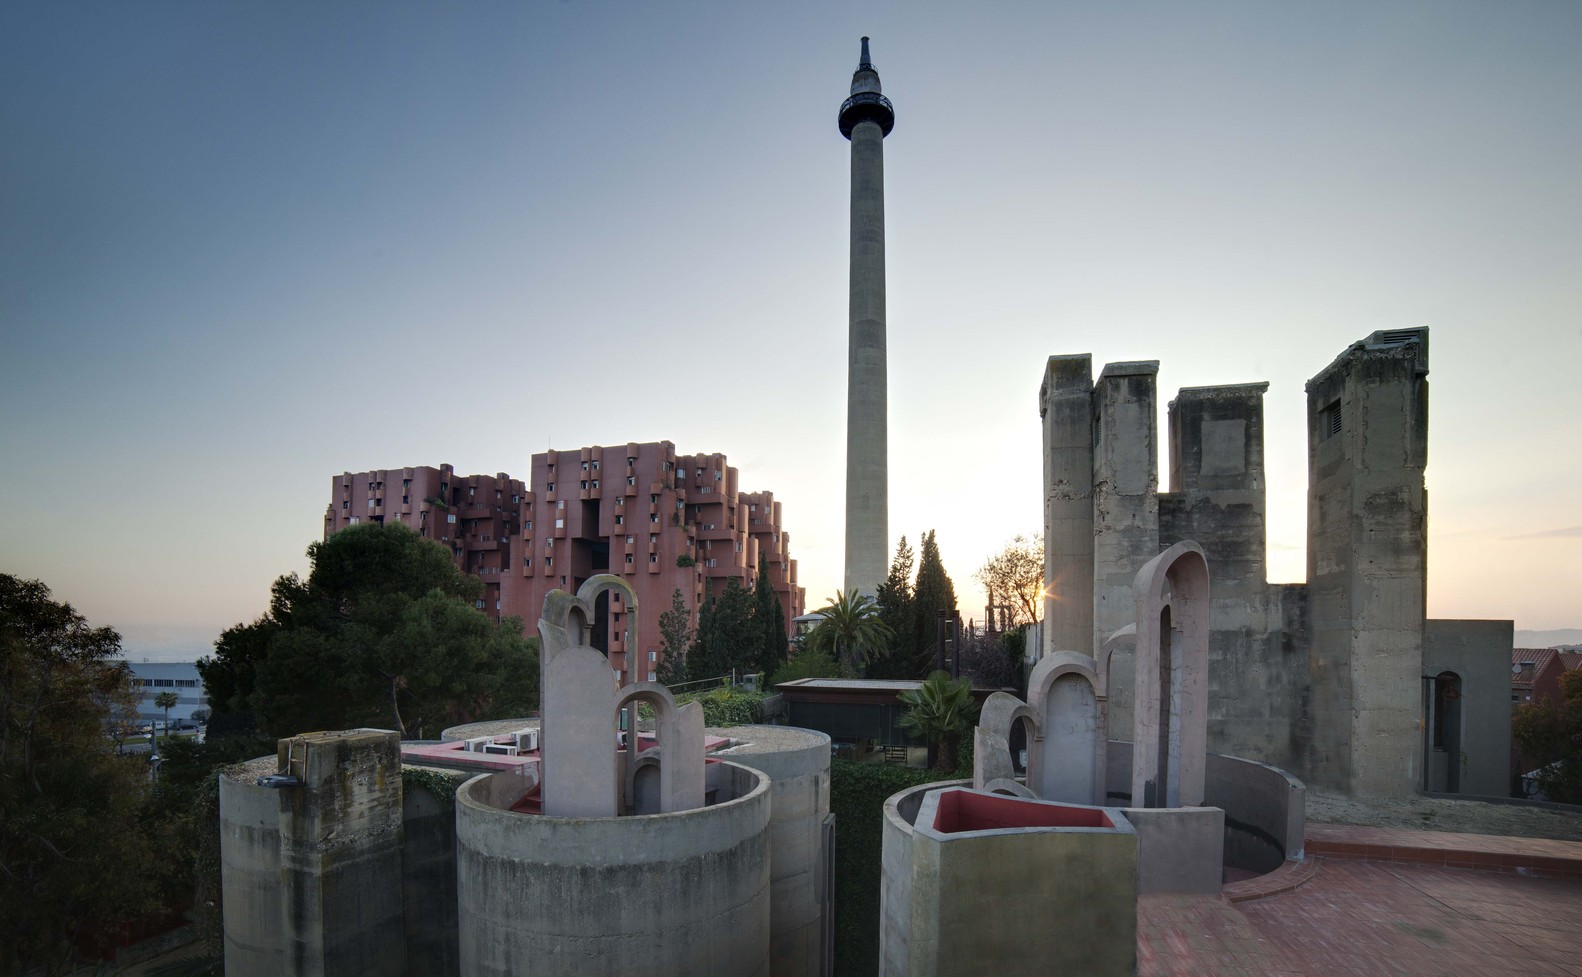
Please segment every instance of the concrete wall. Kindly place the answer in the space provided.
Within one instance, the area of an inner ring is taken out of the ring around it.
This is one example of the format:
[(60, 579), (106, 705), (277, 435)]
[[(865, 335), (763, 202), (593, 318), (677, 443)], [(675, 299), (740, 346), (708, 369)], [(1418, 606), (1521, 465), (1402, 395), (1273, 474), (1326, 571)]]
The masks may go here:
[[(1095, 422), (1093, 484), (1094, 566), (1092, 655), (1116, 629), (1134, 623), (1135, 611), (1131, 586), (1138, 570), (1160, 552), (1156, 421), (1157, 408), (1156, 387), (1157, 361), (1106, 364), (1093, 392)], [(1112, 670), (1109, 691), (1110, 729), (1130, 729), (1132, 722), (1133, 678), (1129, 661)]]
[(1158, 893), (1219, 893), (1223, 879), (1223, 851), (1226, 835), (1224, 811), (1217, 807), (1183, 807), (1179, 808), (1123, 808), (1122, 812), (1135, 829), (1138, 843), (1137, 866), (1139, 894)]
[(654, 975), (769, 975), (770, 890), (769, 785), (761, 773), (730, 763), (727, 788), (738, 796), (709, 808), (673, 814), (589, 819), (520, 815), (491, 808), (472, 796), (480, 780), (469, 781), (457, 794), (457, 819), (460, 973), (466, 977), (523, 973), (581, 975), (592, 972)]
[(1304, 859), (1305, 831), (1305, 784), (1279, 768), (1244, 759), (1209, 753), (1205, 773), (1205, 802), (1225, 810), (1225, 864), (1248, 871), (1269, 872), (1288, 859)]
[[(458, 972), (456, 870), (454, 798), (437, 796), (425, 789), (403, 790), (402, 898), (408, 977), (454, 977)], [(471, 775), (450, 771), (409, 767), (440, 774), (457, 787)]]
[(1285, 640), (1280, 589), (1266, 583), (1266, 486), (1263, 462), (1263, 400), (1267, 382), (1226, 386), (1183, 388), (1169, 405), (1170, 493), (1160, 496), (1160, 547), (1191, 539), (1204, 549), (1212, 578), (1210, 620), (1209, 749), (1237, 756), (1252, 756), (1289, 767), (1303, 751), (1290, 719), (1299, 713), (1307, 678), (1307, 657), (1303, 645)]
[[(932, 829), (931, 798), (941, 796), (924, 790), (915, 823), (902, 830), (900, 804), (887, 802), (883, 894), (886, 932), (881, 939), (881, 975), (1042, 975), (1057, 973), (1126, 977), (1136, 972), (1137, 837), (1119, 809), (1105, 810), (1115, 828), (1014, 828), (946, 833)], [(889, 850), (896, 846), (910, 849), (909, 855)], [(900, 938), (901, 918), (905, 917), (905, 939)]]
[(1427, 330), (1404, 330), (1397, 333), (1376, 333), (1351, 347), (1307, 384), (1309, 435), (1309, 520), (1308, 575), (1312, 636), (1311, 670), (1315, 731), (1304, 772), (1315, 781), (1359, 794), (1385, 796), (1410, 794), (1420, 780), (1421, 669), (1426, 582), (1426, 495), (1423, 476), (1427, 449)]
[(298, 785), (271, 790), (235, 778), (221, 780), (221, 856), (227, 972), (234, 977), (360, 973), (404, 974), (408, 971), (403, 906), (403, 807), (397, 733), (372, 730), (308, 733), (280, 741), (276, 762), (255, 761), (247, 767), (247, 777), (276, 772), (298, 777)]
[(1463, 696), (1460, 702), (1459, 757), (1453, 759), (1460, 765), (1459, 793), (1498, 797), (1506, 796), (1510, 789), (1511, 703), (1509, 693), (1511, 651), (1513, 643), (1513, 622), (1486, 620), (1427, 620), (1425, 630), (1424, 676), (1434, 676), (1447, 671), (1460, 675)]
[(1044, 603), (1043, 644), (1038, 656), (1060, 650), (1074, 650), (1093, 655), (1094, 518), (1093, 505), (1093, 385), (1091, 355), (1055, 356), (1048, 359), (1039, 398), (1043, 437), (1044, 524), (1046, 597)]
[[(221, 862), (225, 970), (234, 977), (262, 977), (286, 973), (286, 943), (284, 931), (284, 891), (281, 881), (278, 791), (256, 786), (251, 779), (220, 777)], [(249, 771), (253, 777), (275, 771), (271, 761), (267, 770)]]
[[(1304, 856), (1305, 832), (1305, 786), (1299, 779), (1278, 768), (1250, 760), (1210, 753), (1206, 756), (1204, 805), (1224, 810), (1223, 864), (1260, 873), (1271, 871), (1287, 859), (1301, 860)], [(1130, 803), (1132, 744), (1125, 741), (1110, 740), (1107, 744), (1107, 802), (1125, 807)]]
[(757, 770), (770, 778), (771, 810), (769, 833), (771, 922), (770, 959), (772, 977), (818, 977), (823, 947), (822, 925), (825, 861), (822, 826), (830, 807), (830, 737), (825, 733), (788, 727), (744, 726), (710, 730), (711, 734), (731, 737), (734, 746), (713, 755)]

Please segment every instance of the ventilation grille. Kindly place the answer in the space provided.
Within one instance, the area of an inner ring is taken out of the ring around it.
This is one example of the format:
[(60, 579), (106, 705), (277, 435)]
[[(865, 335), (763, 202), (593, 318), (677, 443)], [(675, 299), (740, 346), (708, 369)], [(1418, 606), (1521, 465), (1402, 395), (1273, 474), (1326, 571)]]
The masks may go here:
[(1319, 431), (1321, 440), (1326, 440), (1340, 433), (1342, 428), (1342, 416), (1341, 403), (1337, 400), (1325, 408), (1321, 412), (1319, 420)]

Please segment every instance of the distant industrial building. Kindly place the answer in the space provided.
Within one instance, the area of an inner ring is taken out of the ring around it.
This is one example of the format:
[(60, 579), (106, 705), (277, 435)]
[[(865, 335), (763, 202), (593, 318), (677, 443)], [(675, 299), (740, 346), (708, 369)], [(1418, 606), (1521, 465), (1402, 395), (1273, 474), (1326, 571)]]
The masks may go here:
[(154, 704), (155, 695), (166, 692), (175, 692), (180, 700), (169, 710), (168, 717), (171, 721), (191, 719), (196, 710), (208, 708), (208, 701), (195, 662), (172, 663), (168, 662), (127, 662), (132, 672), (134, 689), (142, 696), (138, 706), (139, 719), (166, 719), (166, 711)]
[(484, 581), (478, 606), (496, 620), (516, 614), (531, 628), (552, 588), (573, 592), (592, 575), (609, 572), (626, 580), (638, 597), (637, 632), (633, 639), (629, 609), (601, 596), (592, 643), (607, 653), (623, 684), (656, 679), (661, 659), (658, 621), (678, 589), (694, 615), (708, 593), (721, 594), (732, 577), (745, 587), (756, 585), (760, 554), (767, 560), (769, 580), (788, 623), (804, 611), (805, 591), (797, 583), (797, 563), (789, 554), (790, 535), (783, 530), (781, 506), (771, 492), (743, 493), (738, 490), (739, 475), (722, 454), (678, 455), (671, 441), (541, 452), (533, 456), (530, 486), (504, 473), (456, 477), (452, 465), (347, 473), (332, 478), (332, 499), (325, 516), (325, 537), (359, 522), (399, 521), (450, 549), (458, 567)]

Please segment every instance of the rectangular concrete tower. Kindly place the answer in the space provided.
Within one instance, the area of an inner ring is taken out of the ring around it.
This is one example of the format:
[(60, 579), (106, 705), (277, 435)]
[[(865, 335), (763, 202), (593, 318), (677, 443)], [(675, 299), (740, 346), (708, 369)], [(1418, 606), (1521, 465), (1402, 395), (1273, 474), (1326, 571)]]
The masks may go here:
[(887, 505), (887, 364), (883, 166), (883, 139), (894, 127), (893, 105), (882, 95), (879, 76), (869, 59), (868, 38), (863, 37), (860, 63), (838, 117), (839, 131), (851, 141), (848, 423), (844, 592), (874, 595), (887, 572), (888, 544)]
[(1308, 566), (1314, 662), (1312, 692), (1316, 728), (1309, 774), (1317, 782), (1363, 795), (1408, 795), (1421, 779), (1422, 678), (1426, 600), (1426, 493), (1428, 336), (1426, 328), (1376, 332), (1346, 351), (1307, 384), (1309, 436)]
[(1044, 451), (1045, 599), (1042, 655), (1062, 650), (1093, 654), (1094, 515), (1093, 510), (1093, 389), (1091, 355), (1050, 356), (1039, 399)]

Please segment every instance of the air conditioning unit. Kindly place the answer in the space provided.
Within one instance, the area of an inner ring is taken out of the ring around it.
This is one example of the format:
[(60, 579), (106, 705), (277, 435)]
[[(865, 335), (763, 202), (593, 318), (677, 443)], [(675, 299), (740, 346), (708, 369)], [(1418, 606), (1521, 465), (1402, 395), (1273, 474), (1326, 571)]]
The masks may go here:
[(492, 737), (481, 737), (471, 738), (464, 741), (464, 748), (466, 752), (484, 752), (486, 746), (492, 742)]
[(539, 731), (535, 729), (524, 729), (513, 734), (516, 747), (519, 753), (530, 753), (538, 750)]
[(518, 747), (512, 744), (498, 743), (489, 742), (485, 744), (482, 751), (486, 754), (490, 754), (512, 756), (518, 756)]

